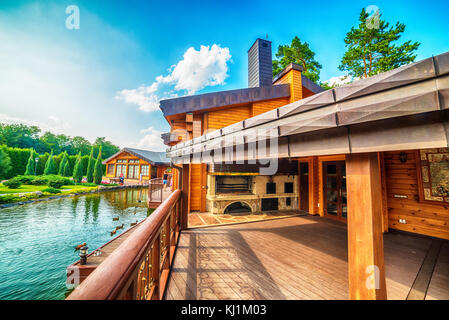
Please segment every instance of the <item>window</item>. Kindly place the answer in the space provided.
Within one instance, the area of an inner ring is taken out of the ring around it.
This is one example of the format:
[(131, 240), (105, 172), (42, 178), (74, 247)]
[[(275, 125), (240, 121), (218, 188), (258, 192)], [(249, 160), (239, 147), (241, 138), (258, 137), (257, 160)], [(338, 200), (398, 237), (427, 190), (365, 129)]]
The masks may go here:
[(293, 183), (291, 182), (286, 182), (284, 185), (284, 192), (287, 193), (293, 193)]
[(128, 168), (128, 178), (133, 179), (137, 179), (139, 177), (138, 174), (139, 166), (137, 165), (129, 165)]
[(109, 175), (113, 175), (114, 173), (114, 164), (108, 164), (107, 170), (107, 174)]
[(120, 163), (126, 163), (126, 159), (119, 159), (115, 162)]
[(132, 163), (139, 163), (139, 159), (131, 159), (127, 162)]
[(126, 174), (126, 165), (120, 164), (118, 164), (116, 169), (116, 176), (118, 177), (123, 173), (124, 177)]
[(149, 174), (149, 165), (142, 165), (141, 168), (141, 174), (144, 176), (148, 176)]
[(266, 185), (266, 193), (269, 194), (275, 194), (276, 192), (276, 183), (272, 182), (268, 182)]

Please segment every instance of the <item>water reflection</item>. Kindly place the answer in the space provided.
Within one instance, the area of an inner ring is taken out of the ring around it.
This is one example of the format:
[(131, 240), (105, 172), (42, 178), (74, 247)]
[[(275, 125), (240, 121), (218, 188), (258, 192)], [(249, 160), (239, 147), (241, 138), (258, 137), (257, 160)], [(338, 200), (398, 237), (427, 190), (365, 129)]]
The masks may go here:
[[(91, 251), (112, 239), (110, 232), (118, 226), (123, 224), (125, 228), (117, 230), (116, 236), (128, 229), (132, 223), (143, 220), (149, 213), (146, 207), (146, 190), (130, 189), (47, 201), (9, 208), (0, 209), (0, 299), (64, 299), (66, 290), (65, 285), (65, 268), (79, 257), (73, 248), (78, 244), (86, 242)], [(118, 217), (117, 221), (112, 220)]]

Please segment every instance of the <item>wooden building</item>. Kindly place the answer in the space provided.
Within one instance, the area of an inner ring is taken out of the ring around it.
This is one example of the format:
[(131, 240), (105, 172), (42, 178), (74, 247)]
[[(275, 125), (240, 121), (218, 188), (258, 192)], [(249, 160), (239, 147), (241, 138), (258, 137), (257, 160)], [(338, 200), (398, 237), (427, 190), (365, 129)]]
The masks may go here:
[[(331, 90), (310, 94), (304, 86), (304, 79), (298, 66), (290, 66), (274, 79), (272, 87), (249, 88), (242, 91), (223, 92), (162, 101), (161, 107), (174, 132), (181, 127), (187, 130), (183, 137), (170, 135), (168, 157), (180, 166), (187, 182), (182, 183), (183, 192), (187, 192), (188, 211), (214, 211), (206, 205), (208, 195), (217, 185), (216, 180), (209, 178), (219, 175), (251, 176), (255, 165), (248, 163), (268, 156), (260, 156), (258, 151), (262, 142), (278, 160), (296, 164), (293, 192), (286, 195), (293, 199), (290, 204), (311, 214), (340, 221), (348, 225), (348, 259), (350, 291), (350, 298), (381, 299), (386, 298), (382, 234), (394, 229), (449, 240), (449, 52)], [(379, 288), (372, 289), (365, 287), (366, 271), (374, 265), (380, 282)], [(278, 181), (275, 196), (281, 204), (287, 193), (283, 181)], [(230, 146), (232, 165), (219, 165), (223, 160), (221, 150)], [(270, 136), (257, 134), (260, 129), (273, 131), (277, 142), (276, 147), (270, 147)], [(233, 194), (234, 199), (249, 198), (246, 191)], [(250, 149), (250, 141), (257, 144), (256, 151)], [(275, 206), (268, 209), (282, 210)], [(252, 211), (250, 204), (244, 203)]]
[(147, 181), (151, 179), (163, 176), (165, 170), (170, 169), (170, 160), (165, 156), (165, 152), (159, 152), (130, 148), (124, 148), (107, 159), (102, 162), (106, 167), (105, 177), (109, 178), (118, 178), (122, 174), (125, 176), (125, 181), (136, 182), (140, 180), (140, 175), (142, 175), (142, 180)]
[[(161, 101), (161, 108), (172, 129), (162, 136), (170, 147), (167, 153), (175, 170), (175, 191), (70, 295), (69, 299), (312, 299), (449, 299), (449, 153), (449, 52), (326, 91), (311, 83), (301, 73), (302, 67), (291, 65), (273, 79), (267, 70), (271, 64), (271, 42), (258, 39), (248, 52), (249, 88), (180, 98)], [(221, 214), (234, 214), (234, 210), (251, 212), (290, 209), (302, 209), (302, 216), (246, 224), (188, 229), (190, 211), (208, 211)], [(267, 172), (267, 164), (276, 170)]]

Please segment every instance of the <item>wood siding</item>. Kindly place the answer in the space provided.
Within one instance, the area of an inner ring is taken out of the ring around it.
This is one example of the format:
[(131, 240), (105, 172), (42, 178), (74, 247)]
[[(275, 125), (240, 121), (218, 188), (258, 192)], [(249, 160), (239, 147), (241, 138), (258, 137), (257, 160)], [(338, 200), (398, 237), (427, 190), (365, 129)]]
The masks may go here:
[[(449, 239), (449, 205), (428, 203), (419, 201), (419, 195), (417, 171), (417, 155), (415, 151), (407, 151), (407, 162), (402, 164), (399, 158), (401, 152), (397, 152), (385, 152), (384, 156), (386, 176), (387, 200), (389, 227), (395, 229), (427, 235), (447, 239)], [(406, 224), (399, 223), (399, 219), (406, 219)], [(407, 198), (397, 198), (405, 196)]]
[(231, 107), (230, 108), (213, 111), (210, 111), (208, 115), (208, 129), (210, 130), (219, 129), (251, 117), (252, 115), (252, 109), (250, 104), (245, 106)]
[(202, 167), (201, 164), (191, 164), (190, 167), (190, 211), (200, 211), (201, 209), (201, 181), (202, 183), (201, 175), (202, 177), (201, 171)]
[(303, 90), (302, 83), (301, 72), (297, 70), (292, 69), (289, 71), (275, 82), (275, 84), (290, 84), (290, 103), (299, 100), (303, 98)]
[(253, 112), (252, 116), (255, 116), (262, 113), (275, 109), (288, 104), (290, 103), (290, 99), (288, 98), (281, 98), (279, 99), (274, 99), (272, 100), (253, 103)]

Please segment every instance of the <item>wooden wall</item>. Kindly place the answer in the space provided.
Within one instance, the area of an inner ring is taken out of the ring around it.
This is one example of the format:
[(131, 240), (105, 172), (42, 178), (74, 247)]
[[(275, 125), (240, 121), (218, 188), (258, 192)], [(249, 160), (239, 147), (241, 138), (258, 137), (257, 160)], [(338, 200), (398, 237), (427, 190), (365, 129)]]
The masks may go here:
[(219, 129), (251, 117), (252, 115), (252, 110), (251, 105), (247, 105), (243, 106), (233, 107), (214, 111), (210, 111), (208, 114), (208, 129)]
[[(387, 201), (389, 228), (412, 232), (447, 239), (449, 239), (449, 204), (445, 205), (419, 201), (419, 195), (417, 171), (417, 156), (415, 151), (407, 151), (407, 159), (406, 163), (401, 163), (399, 158), (400, 152), (385, 152), (384, 156), (386, 179)], [(399, 219), (406, 219), (406, 224), (399, 223)], [(408, 198), (398, 198), (394, 196), (405, 196)]]
[(297, 70), (292, 69), (289, 71), (275, 82), (275, 84), (290, 84), (290, 92), (291, 94), (290, 99), (290, 103), (299, 100), (303, 98), (303, 90), (302, 83), (301, 72)]
[(190, 164), (190, 211), (201, 211), (201, 195), (202, 171), (201, 173), (202, 168), (201, 164)]
[(290, 103), (290, 98), (278, 98), (280, 99), (276, 99), (265, 101), (257, 102), (253, 103), (253, 109), (252, 116), (256, 116), (257, 115), (277, 108), (286, 105)]

